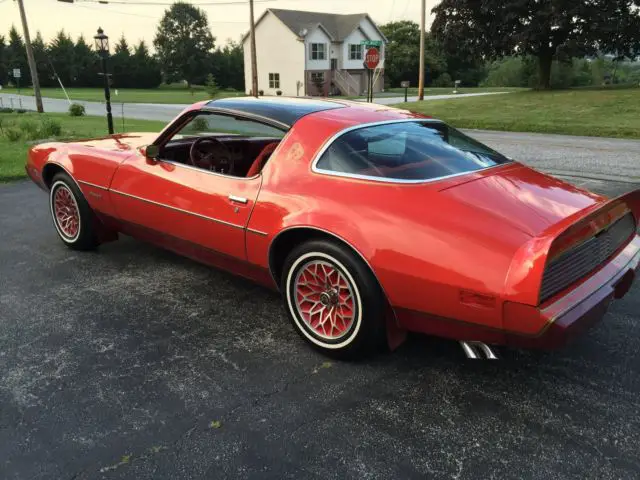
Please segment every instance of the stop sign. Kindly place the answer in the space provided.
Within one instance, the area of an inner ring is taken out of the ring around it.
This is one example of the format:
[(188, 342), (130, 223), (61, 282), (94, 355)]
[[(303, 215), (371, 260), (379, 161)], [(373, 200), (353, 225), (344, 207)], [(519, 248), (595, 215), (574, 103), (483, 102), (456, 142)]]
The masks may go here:
[(365, 64), (367, 68), (373, 70), (378, 66), (380, 59), (380, 53), (378, 49), (373, 47), (366, 50), (365, 60)]

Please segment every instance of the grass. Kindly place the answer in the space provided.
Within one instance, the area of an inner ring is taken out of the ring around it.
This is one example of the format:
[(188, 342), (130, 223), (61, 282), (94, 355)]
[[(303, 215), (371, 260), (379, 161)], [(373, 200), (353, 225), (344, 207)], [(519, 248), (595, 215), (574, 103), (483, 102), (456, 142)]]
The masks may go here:
[[(191, 104), (198, 101), (210, 99), (210, 95), (201, 87), (195, 87), (190, 91), (183, 87), (181, 88), (162, 87), (154, 89), (111, 89), (111, 99), (113, 103), (151, 103), (174, 104)], [(67, 92), (72, 101), (104, 101), (104, 90), (100, 88), (68, 88)], [(61, 88), (42, 88), (41, 92), (43, 97), (66, 99), (64, 93)], [(244, 96), (244, 92), (221, 90), (215, 98), (221, 98), (239, 96)], [(0, 93), (18, 94), (17, 88), (3, 88)], [(33, 96), (33, 90), (29, 88), (21, 88), (20, 94)]]
[[(78, 138), (87, 138), (103, 136), (107, 134), (106, 118), (89, 116), (81, 117), (72, 117), (66, 114), (8, 113), (0, 113), (0, 119), (4, 133), (11, 124), (18, 127), (25, 126), (40, 125), (42, 121), (50, 122), (60, 125), (61, 134), (51, 139), (64, 140)], [(20, 179), (26, 176), (24, 166), (28, 148), (35, 142), (22, 139), (15, 141), (9, 141), (6, 135), (0, 132), (0, 183)], [(123, 131), (121, 122), (115, 122), (115, 130), (119, 133), (125, 131), (159, 131), (165, 126), (165, 122), (125, 119), (125, 127)]]
[(457, 127), (464, 128), (592, 136), (629, 138), (636, 139), (640, 138), (640, 88), (633, 89), (569, 90), (544, 92), (538, 91), (528, 91), (501, 95), (408, 103), (403, 103), (395, 106), (430, 115), (445, 121)]

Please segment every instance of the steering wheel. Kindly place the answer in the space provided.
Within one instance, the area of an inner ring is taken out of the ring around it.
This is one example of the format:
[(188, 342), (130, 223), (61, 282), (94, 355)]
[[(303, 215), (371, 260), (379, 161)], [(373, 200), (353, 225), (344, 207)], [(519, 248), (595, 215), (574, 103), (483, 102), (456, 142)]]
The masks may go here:
[[(213, 137), (200, 137), (194, 141), (190, 148), (189, 157), (191, 165), (195, 167), (207, 169), (213, 172), (221, 173), (230, 175), (234, 173), (235, 163), (231, 153), (227, 146), (219, 140)], [(202, 148), (207, 142), (213, 146), (209, 148)]]

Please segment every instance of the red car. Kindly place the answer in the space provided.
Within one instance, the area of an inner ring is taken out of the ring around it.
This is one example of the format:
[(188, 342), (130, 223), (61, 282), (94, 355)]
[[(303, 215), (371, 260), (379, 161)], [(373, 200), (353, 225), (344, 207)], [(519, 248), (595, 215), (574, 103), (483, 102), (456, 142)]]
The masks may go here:
[(602, 317), (612, 299), (622, 297), (629, 289), (640, 263), (640, 190), (612, 200), (581, 189), (517, 163), (442, 122), (410, 112), (376, 105), (340, 101), (278, 98), (237, 98), (198, 103), (185, 110), (159, 134), (123, 134), (95, 140), (40, 144), (29, 151), (26, 169), (32, 180), (49, 193), (51, 214), (60, 239), (72, 249), (88, 250), (126, 233), (280, 290), (293, 325), (305, 340), (327, 353), (357, 355), (383, 345), (395, 348), (409, 330), (459, 340), (471, 357), (482, 351), (492, 358), (491, 345), (555, 348)]

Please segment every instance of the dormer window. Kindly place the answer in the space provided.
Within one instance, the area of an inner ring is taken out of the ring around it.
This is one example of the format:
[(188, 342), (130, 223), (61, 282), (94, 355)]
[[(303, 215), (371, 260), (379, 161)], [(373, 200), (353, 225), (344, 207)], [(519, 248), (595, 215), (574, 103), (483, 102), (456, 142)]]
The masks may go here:
[(326, 44), (322, 43), (310, 43), (310, 60), (326, 60), (327, 56), (326, 55)]

